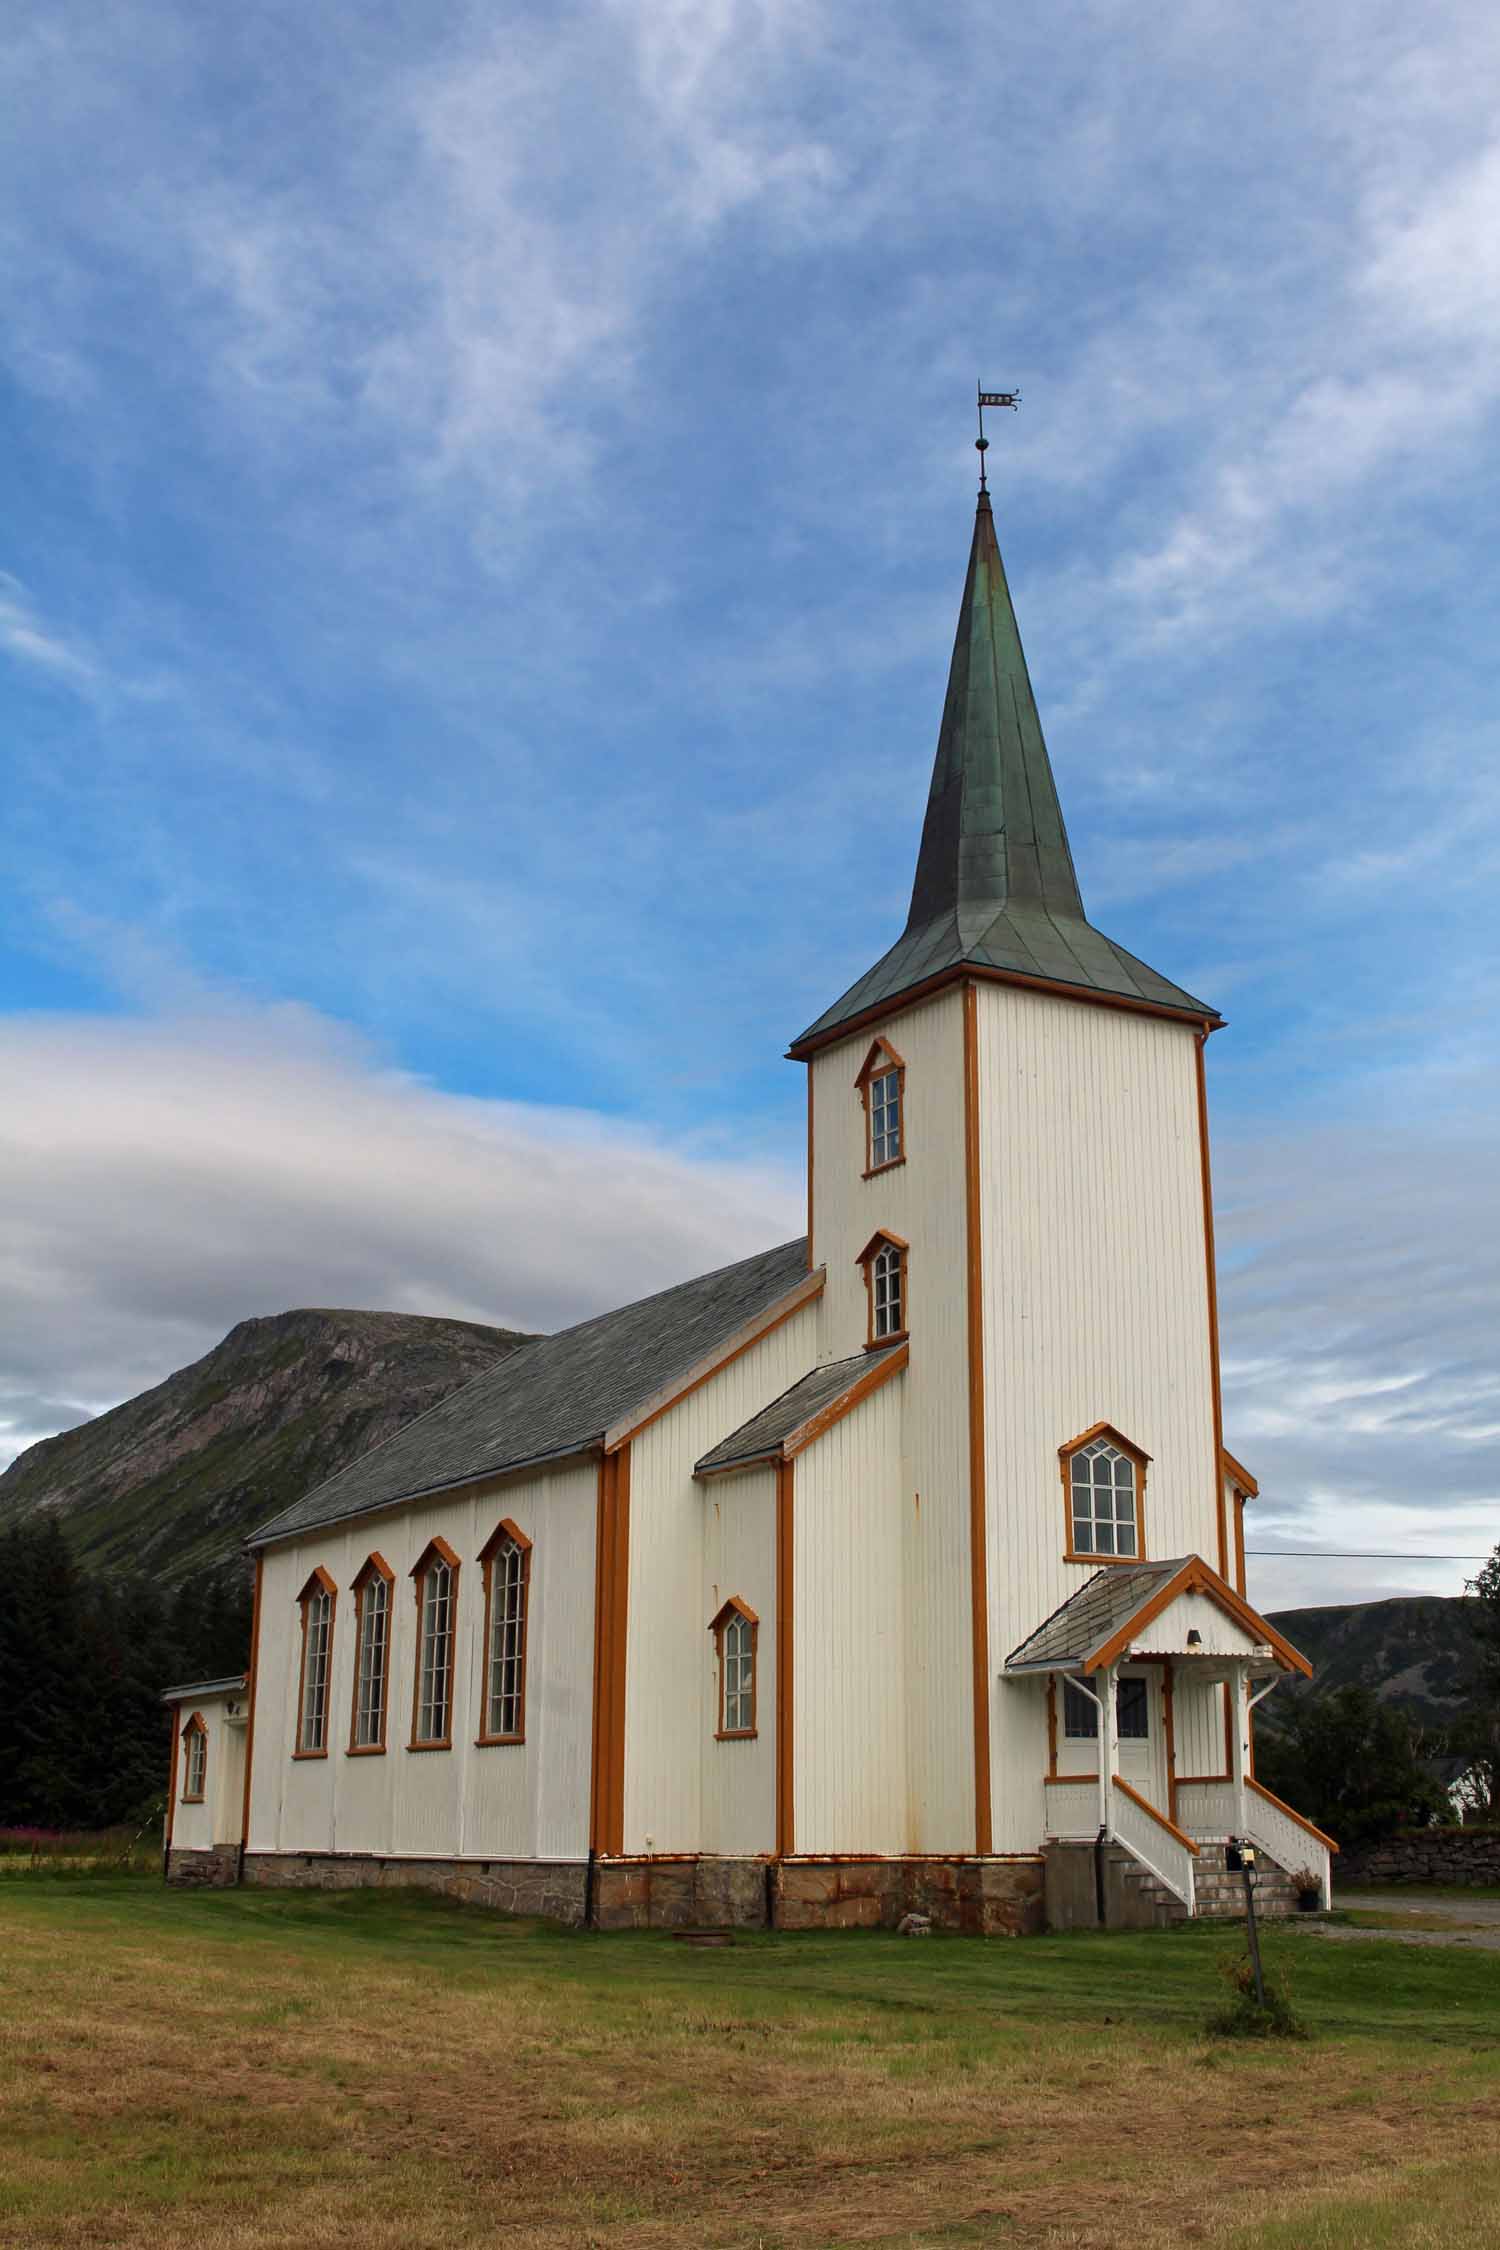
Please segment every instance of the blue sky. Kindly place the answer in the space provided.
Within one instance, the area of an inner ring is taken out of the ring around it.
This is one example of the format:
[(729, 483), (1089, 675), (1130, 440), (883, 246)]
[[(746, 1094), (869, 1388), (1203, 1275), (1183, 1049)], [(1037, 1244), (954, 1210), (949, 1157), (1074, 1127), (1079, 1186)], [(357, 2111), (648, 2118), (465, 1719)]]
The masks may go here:
[[(1104, 928), (1231, 1018), (1211, 1049), (1230, 1443), (1261, 1473), (1263, 1544), (1485, 1552), (1500, 1534), (1495, 1180), (1500, 317), (1500, 28), (1480, 5), (1137, 9), (891, 11), (776, 0), (554, 8), (54, 5), (6, 45), (0, 378), (8, 500), (0, 533), (0, 718), (7, 756), (0, 936), (6, 1077), (0, 1436), (13, 1449), (166, 1373), (244, 1315), (299, 1302), (373, 1302), (549, 1326), (757, 1246), (800, 1225), (800, 1074), (780, 1052), (902, 924), (969, 534), (974, 378), (1025, 394), (992, 435), (997, 518), (1087, 903)], [(1459, 1585), (1464, 1565), (1266, 1565), (1255, 1588), (1280, 1601)]]

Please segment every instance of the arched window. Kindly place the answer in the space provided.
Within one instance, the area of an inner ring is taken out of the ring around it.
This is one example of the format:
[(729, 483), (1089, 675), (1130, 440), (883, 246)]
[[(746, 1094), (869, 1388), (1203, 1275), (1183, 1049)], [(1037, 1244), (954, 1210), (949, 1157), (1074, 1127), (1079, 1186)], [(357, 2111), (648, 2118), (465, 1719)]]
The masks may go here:
[(501, 1521), (480, 1554), (485, 1586), (485, 1638), (479, 1744), (516, 1744), (524, 1741), (527, 1635), (532, 1542), (509, 1519)]
[(439, 1536), (430, 1541), (412, 1570), (418, 1612), (418, 1644), (415, 1676), (411, 1749), (446, 1749), (451, 1747), (459, 1559), (447, 1542)]
[(863, 1267), (866, 1279), (868, 1324), (867, 1348), (876, 1348), (904, 1339), (909, 1329), (908, 1279), (908, 1244), (900, 1237), (883, 1230), (872, 1237), (857, 1262)]
[(302, 1620), (296, 1757), (322, 1757), (327, 1755), (329, 1702), (336, 1586), (328, 1572), (319, 1565), (308, 1578), (299, 1596)]
[(855, 1082), (866, 1114), (866, 1177), (904, 1161), (906, 1151), (904, 1108), (905, 1063), (887, 1041), (880, 1037), (873, 1045)]
[(1145, 1556), (1144, 1493), (1148, 1456), (1109, 1425), (1100, 1423), (1060, 1448), (1067, 1526), (1066, 1559), (1093, 1562), (1137, 1562)]
[(182, 1802), (201, 1802), (205, 1794), (207, 1747), (207, 1727), (201, 1712), (195, 1711), (182, 1729), (184, 1760)]
[(721, 1740), (750, 1737), (756, 1735), (756, 1650), (759, 1617), (742, 1600), (733, 1596), (723, 1606), (710, 1627), (716, 1641), (719, 1686), (717, 1738)]
[(386, 1750), (387, 1711), (390, 1667), (390, 1626), (394, 1573), (379, 1552), (370, 1554), (352, 1584), (356, 1605), (356, 1652), (349, 1752), (353, 1754), (381, 1754)]

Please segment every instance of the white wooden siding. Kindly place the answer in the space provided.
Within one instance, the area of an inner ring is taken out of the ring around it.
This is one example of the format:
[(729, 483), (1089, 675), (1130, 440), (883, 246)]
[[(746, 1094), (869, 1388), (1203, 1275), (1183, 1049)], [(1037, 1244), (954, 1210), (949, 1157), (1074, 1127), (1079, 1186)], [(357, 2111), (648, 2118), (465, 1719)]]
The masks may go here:
[[(186, 1763), (181, 1736), (178, 1740), (174, 1781), (175, 1796), (172, 1849), (205, 1850), (216, 1844), (239, 1844), (243, 1819), (244, 1691), (237, 1689), (181, 1703), (180, 1717), (183, 1727), (196, 1711), (202, 1714), (207, 1730), (203, 1801), (183, 1801), (182, 1792)], [(228, 1706), (235, 1705), (240, 1723), (229, 1720)]]
[(1180, 1779), (1222, 1775), (1228, 1772), (1224, 1689), (1221, 1683), (1194, 1679), (1189, 1666), (1177, 1666), (1174, 1675), (1174, 1726), (1177, 1773)]
[[(903, 1850), (965, 1853), (975, 1849), (968, 1428), (967, 1261), (965, 1196), (963, 1010), (962, 994), (950, 990), (825, 1051), (812, 1061), (814, 1117), (814, 1252), (829, 1271), (821, 1315), (820, 1360), (858, 1353), (867, 1339), (864, 1275), (855, 1262), (877, 1228), (888, 1228), (909, 1242), (910, 1367), (893, 1388), (904, 1396), (900, 1465), (902, 1539), (892, 1564), (899, 1571), (905, 1626), (905, 1727), (909, 1772), (902, 1810)], [(904, 1092), (905, 1162), (866, 1179), (865, 1117), (854, 1080), (879, 1029), (906, 1062)]]
[[(774, 1852), (777, 1720), (776, 1485), (775, 1470), (767, 1465), (708, 1481), (703, 1496), (703, 1588), (700, 1606), (702, 1851), (727, 1856), (752, 1856)], [(752, 1739), (718, 1740), (719, 1692), (716, 1636), (706, 1628), (730, 1597), (737, 1597), (757, 1613), (756, 1664), (756, 1735)]]
[[(597, 1468), (591, 1458), (530, 1479), (497, 1482), (467, 1496), (430, 1500), (316, 1533), (267, 1554), (264, 1565), (249, 1842), (251, 1850), (373, 1852), (397, 1857), (580, 1858), (587, 1853), (592, 1735), (592, 1668)], [(504, 1516), (533, 1539), (527, 1663), (525, 1744), (478, 1747), (484, 1605), (479, 1550)], [(451, 1750), (410, 1751), (417, 1619), (411, 1570), (428, 1541), (442, 1535), (460, 1558)], [(392, 1567), (391, 1667), (385, 1756), (348, 1756), (355, 1655), (354, 1578), (374, 1550)], [(301, 1640), (297, 1594), (319, 1563), (337, 1585), (327, 1758), (292, 1758)]]
[(705, 1511), (721, 1489), (717, 1480), (695, 1480), (692, 1465), (714, 1445), (787, 1389), (818, 1362), (817, 1301), (811, 1301), (663, 1414), (631, 1441), (623, 1850), (627, 1852), (690, 1853), (704, 1848), (703, 1747), (712, 1707), (704, 1698), (704, 1644), (713, 1610), (704, 1611)]
[(798, 1854), (869, 1852), (895, 1854), (920, 1850), (922, 1803), (908, 1785), (907, 1715), (910, 1673), (920, 1669), (909, 1638), (902, 1570), (908, 1515), (902, 1472), (902, 1391), (910, 1376), (903, 1373), (873, 1392), (795, 1461), (794, 1597), (795, 1845)]
[[(991, 1670), (1083, 1581), (1092, 1565), (1067, 1565), (1058, 1447), (1097, 1422), (1108, 1421), (1151, 1456), (1145, 1496), (1145, 1552), (1157, 1559), (1197, 1552), (1218, 1567), (1217, 1496), (1193, 1031), (1170, 1022), (983, 983), (978, 998)], [(1027, 1849), (1035, 1843), (1030, 1777), (1045, 1752), (1032, 1699), (1000, 1694), (991, 1701), (995, 1849)]]

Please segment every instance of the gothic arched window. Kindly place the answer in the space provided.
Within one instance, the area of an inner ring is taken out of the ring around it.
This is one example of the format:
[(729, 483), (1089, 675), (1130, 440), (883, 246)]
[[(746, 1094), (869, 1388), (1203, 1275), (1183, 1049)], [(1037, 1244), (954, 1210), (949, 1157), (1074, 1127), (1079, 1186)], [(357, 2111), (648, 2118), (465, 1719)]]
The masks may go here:
[(885, 1039), (875, 1040), (856, 1081), (866, 1119), (866, 1177), (904, 1161), (906, 1152), (904, 1107), (905, 1063)]
[(908, 1244), (899, 1236), (883, 1231), (873, 1236), (857, 1262), (864, 1268), (868, 1305), (867, 1348), (875, 1348), (904, 1339), (909, 1330), (908, 1276)]
[(327, 1756), (328, 1728), (336, 1586), (328, 1572), (320, 1566), (311, 1573), (298, 1598), (301, 1611), (301, 1649), (295, 1754), (298, 1758)]
[(384, 1753), (386, 1744), (391, 1645), (390, 1629), (394, 1573), (379, 1552), (370, 1554), (352, 1584), (356, 1605), (356, 1646), (350, 1754)]
[(503, 1520), (480, 1553), (485, 1589), (485, 1625), (482, 1703), (479, 1744), (521, 1743), (525, 1735), (525, 1700), (531, 1542), (510, 1520)]
[(415, 1587), (418, 1624), (411, 1749), (451, 1749), (459, 1558), (445, 1540), (438, 1536), (429, 1542), (411, 1572)]
[(718, 1739), (745, 1738), (756, 1734), (756, 1659), (758, 1615), (736, 1596), (722, 1606), (710, 1629), (715, 1635), (718, 1665)]
[(205, 1794), (207, 1747), (207, 1727), (201, 1712), (195, 1711), (183, 1728), (184, 1773), (181, 1802), (202, 1802)]

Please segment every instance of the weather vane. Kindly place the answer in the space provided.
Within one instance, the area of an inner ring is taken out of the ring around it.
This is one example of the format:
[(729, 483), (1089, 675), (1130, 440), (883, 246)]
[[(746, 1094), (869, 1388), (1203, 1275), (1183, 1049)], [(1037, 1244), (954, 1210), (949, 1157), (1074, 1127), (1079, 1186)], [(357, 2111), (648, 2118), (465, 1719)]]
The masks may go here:
[(980, 456), (980, 492), (987, 491), (985, 467), (985, 455), (990, 444), (984, 432), (983, 414), (986, 406), (1017, 410), (1022, 396), (1018, 391), (985, 391), (981, 386), (977, 393), (979, 434), (975, 444)]

